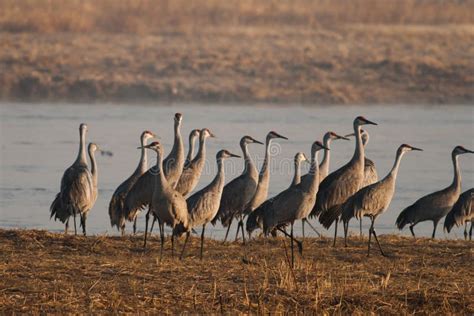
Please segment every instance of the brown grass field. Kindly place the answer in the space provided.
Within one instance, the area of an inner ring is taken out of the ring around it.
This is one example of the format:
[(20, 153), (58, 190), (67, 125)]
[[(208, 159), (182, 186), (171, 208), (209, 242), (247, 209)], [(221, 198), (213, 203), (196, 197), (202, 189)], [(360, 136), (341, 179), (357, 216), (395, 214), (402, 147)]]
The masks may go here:
[(264, 102), (317, 104), (392, 103), (453, 104), (474, 102), (474, 0), (453, 1), (433, 0), (299, 0), (289, 1), (267, 0), (174, 0), (96, 0), (0, 0), (0, 99), (28, 101), (220, 102)]
[(381, 242), (390, 257), (385, 259), (375, 250), (369, 259), (366, 255), (366, 241), (353, 236), (348, 248), (332, 248), (327, 239), (306, 239), (304, 257), (297, 256), (294, 270), (289, 268), (287, 256), (289, 245), (281, 239), (255, 240), (245, 249), (247, 256), (243, 261), (244, 249), (239, 243), (223, 244), (217, 241), (207, 240), (204, 261), (198, 259), (199, 238), (194, 238), (183, 261), (171, 258), (168, 240), (163, 259), (159, 260), (159, 241), (153, 237), (146, 252), (142, 250), (142, 237), (76, 237), (42, 231), (20, 230), (0, 230), (0, 313), (5, 314), (28, 313), (72, 313), (83, 314), (111, 312), (176, 314), (186, 312), (209, 313), (298, 313), (413, 314), (443, 314), (472, 315), (474, 311), (473, 243), (461, 240), (443, 240), (415, 239), (390, 235), (381, 235)]

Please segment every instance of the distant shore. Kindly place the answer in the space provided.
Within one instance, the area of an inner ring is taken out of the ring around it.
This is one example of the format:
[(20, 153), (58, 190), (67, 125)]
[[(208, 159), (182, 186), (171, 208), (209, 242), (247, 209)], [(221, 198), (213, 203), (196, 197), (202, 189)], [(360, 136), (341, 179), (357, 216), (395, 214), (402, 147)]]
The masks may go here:
[(344, 249), (339, 239), (339, 247), (331, 248), (329, 239), (307, 238), (304, 243), (303, 259), (297, 254), (295, 269), (290, 269), (288, 264), (289, 244), (281, 239), (254, 239), (245, 249), (239, 242), (223, 245), (221, 241), (206, 239), (204, 261), (199, 261), (199, 238), (192, 238), (183, 261), (171, 257), (170, 244), (167, 240), (163, 260), (159, 260), (159, 241), (155, 236), (151, 239), (145, 252), (142, 247), (142, 237), (73, 236), (34, 230), (0, 230), (0, 266), (2, 273), (0, 284), (0, 312), (8, 314), (13, 313), (169, 313), (174, 314), (186, 311), (198, 313), (312, 313), (441, 314), (474, 314), (472, 262), (473, 258), (472, 242), (461, 240), (435, 240), (387, 235), (380, 236), (380, 241), (390, 258), (381, 257), (375, 244), (371, 257), (366, 258), (367, 240), (351, 237), (349, 247)]
[(47, 102), (51, 101), (90, 102), (182, 102), (315, 104), (474, 104), (474, 63), (473, 57), (474, 28), (470, 25), (420, 26), (399, 26), (347, 25), (333, 29), (284, 27), (273, 31), (270, 27), (225, 29), (212, 28), (195, 33), (178, 32), (147, 35), (128, 34), (32, 33), (0, 33), (2, 39), (0, 83), (0, 100), (7, 101)]

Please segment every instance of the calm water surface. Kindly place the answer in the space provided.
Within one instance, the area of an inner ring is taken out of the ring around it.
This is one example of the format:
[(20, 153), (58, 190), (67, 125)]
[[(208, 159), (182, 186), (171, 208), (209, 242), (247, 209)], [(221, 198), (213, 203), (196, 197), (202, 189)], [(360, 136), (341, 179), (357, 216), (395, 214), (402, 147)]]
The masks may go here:
[[(388, 210), (378, 220), (376, 227), (379, 234), (399, 233), (394, 224), (400, 211), (423, 195), (448, 186), (452, 182), (453, 172), (450, 153), (453, 147), (458, 144), (474, 149), (474, 108), (470, 106), (339, 106), (334, 107), (228, 106), (188, 105), (154, 106), (146, 105), (12, 104), (2, 103), (0, 107), (0, 228), (36, 228), (62, 232), (63, 224), (49, 219), (49, 206), (58, 190), (63, 172), (76, 158), (78, 147), (78, 125), (83, 121), (89, 125), (88, 141), (94, 141), (103, 149), (113, 152), (113, 157), (98, 155), (99, 175), (99, 197), (88, 218), (88, 233), (116, 235), (117, 231), (111, 228), (108, 215), (108, 203), (115, 188), (134, 171), (139, 157), (139, 135), (145, 129), (152, 130), (160, 136), (167, 152), (171, 149), (173, 137), (173, 114), (181, 111), (184, 115), (182, 131), (187, 151), (187, 136), (191, 129), (208, 127), (219, 137), (208, 141), (207, 166), (197, 189), (207, 185), (215, 175), (215, 153), (223, 147), (240, 155), (239, 140), (245, 133), (264, 142), (267, 131), (274, 130), (288, 137), (288, 141), (281, 140), (271, 149), (274, 153), (271, 169), (270, 197), (287, 187), (292, 177), (292, 160), (296, 152), (303, 151), (309, 156), (311, 142), (322, 138), (325, 131), (332, 130), (340, 134), (351, 133), (353, 117), (362, 114), (380, 125), (366, 127), (371, 136), (366, 155), (376, 163), (379, 176), (383, 177), (392, 166), (396, 149), (401, 142), (423, 148), (425, 152), (412, 152), (405, 155), (400, 168), (395, 196)], [(349, 160), (354, 150), (354, 142), (338, 141), (332, 143), (331, 172)], [(463, 181), (463, 191), (474, 186), (474, 155), (462, 155), (460, 159)], [(227, 182), (242, 171), (242, 159), (227, 160)], [(260, 168), (263, 159), (264, 147), (250, 144), (250, 151)], [(418, 225), (414, 230), (420, 235), (429, 236), (433, 227), (430, 221)], [(207, 230), (213, 238), (223, 238), (224, 230), (219, 226)], [(462, 238), (462, 228), (456, 228), (449, 238)], [(317, 226), (325, 235), (330, 236), (334, 230), (326, 231), (318, 223)], [(139, 229), (144, 230), (144, 214), (139, 219)], [(351, 229), (354, 233), (358, 231), (358, 225), (353, 219)], [(447, 238), (439, 225), (437, 237)], [(154, 163), (154, 155), (150, 155), (150, 163)], [(407, 229), (400, 234), (409, 234)], [(363, 225), (367, 229), (368, 219)]]

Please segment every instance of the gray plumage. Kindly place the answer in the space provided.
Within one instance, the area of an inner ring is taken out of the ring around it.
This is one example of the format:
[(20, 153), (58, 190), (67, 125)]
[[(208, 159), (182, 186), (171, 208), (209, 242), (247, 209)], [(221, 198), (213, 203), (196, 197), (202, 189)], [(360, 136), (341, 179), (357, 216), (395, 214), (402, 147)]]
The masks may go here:
[[(174, 237), (177, 231), (187, 232), (189, 230), (188, 221), (188, 211), (185, 198), (178, 192), (173, 187), (166, 178), (163, 171), (163, 148), (159, 142), (154, 142), (144, 147), (154, 150), (157, 155), (157, 162), (155, 167), (157, 172), (154, 176), (153, 174), (154, 180), (153, 193), (150, 208), (154, 215), (159, 221), (161, 237), (161, 249), (160, 254), (162, 253), (164, 240), (164, 230), (163, 225), (165, 224), (169, 226), (173, 229), (172, 238), (173, 252), (174, 250)], [(146, 238), (147, 226), (145, 232), (145, 246), (146, 244)]]
[[(265, 201), (251, 213), (249, 215), (246, 222), (246, 230), (250, 237), (253, 231), (258, 228), (263, 229), (263, 218), (264, 214), (270, 210), (274, 201), (279, 199), (281, 194), (282, 194), (286, 191), (284, 191), (279, 194)], [(305, 161), (309, 162), (304, 153), (300, 152), (295, 155), (294, 162), (294, 176), (288, 190), (297, 185), (301, 182), (301, 162)]]
[(258, 182), (258, 172), (248, 152), (247, 144), (254, 143), (264, 144), (248, 136), (244, 136), (240, 141), (240, 146), (242, 150), (245, 163), (243, 172), (240, 176), (232, 180), (224, 187), (218, 212), (212, 222), (213, 226), (219, 219), (224, 227), (230, 227), (232, 220), (235, 216), (241, 216), (249, 203), (255, 194)]
[[(112, 228), (115, 226), (122, 231), (122, 235), (124, 234), (125, 226), (125, 221), (126, 217), (124, 211), (124, 205), (126, 196), (130, 190), (136, 182), (140, 176), (144, 174), (148, 167), (147, 158), (147, 152), (144, 147), (149, 139), (157, 136), (149, 131), (144, 131), (140, 137), (140, 144), (142, 148), (141, 153), (140, 159), (137, 167), (130, 177), (120, 184), (114, 192), (110, 201), (109, 206), (109, 215)], [(136, 220), (136, 216), (135, 218), (132, 220)], [(135, 224), (134, 227), (135, 230)]]
[(74, 163), (65, 171), (61, 180), (60, 192), (56, 196), (50, 208), (50, 218), (58, 219), (65, 224), (65, 232), (67, 233), (69, 218), (73, 216), (76, 235), (77, 234), (76, 221), (75, 222), (76, 215), (80, 215), (89, 211), (95, 201), (93, 196), (94, 192), (92, 175), (88, 167), (85, 149), (85, 140), (87, 129), (87, 124), (81, 124), (79, 129), (80, 133), (80, 143), (78, 155)]
[[(342, 208), (343, 210), (341, 218), (345, 225), (347, 224), (350, 218), (353, 214), (357, 219), (361, 219), (364, 216), (371, 218), (371, 226), (369, 232), (369, 254), (370, 252), (370, 238), (372, 233), (378, 242), (377, 237), (373, 226), (376, 218), (386, 210), (389, 206), (394, 194), (396, 181), (401, 159), (405, 152), (413, 150), (422, 150), (403, 143), (397, 150), (394, 164), (392, 168), (385, 178), (377, 182), (364, 187), (358, 191), (345, 202)], [(383, 252), (381, 248), (380, 249), (383, 255)]]
[[(204, 233), (206, 224), (210, 222), (214, 218), (218, 211), (225, 182), (224, 159), (231, 157), (241, 157), (230, 153), (226, 150), (222, 150), (217, 153), (216, 158), (218, 169), (216, 176), (209, 185), (195, 193), (186, 200), (188, 211), (188, 227), (191, 229), (202, 225), (201, 244), (201, 259), (203, 253)], [(190, 232), (188, 230), (185, 243), (181, 254), (181, 258), (184, 254), (184, 250), (188, 240)], [(184, 232), (178, 230), (176, 232), (178, 235)]]
[(420, 222), (429, 220), (433, 221), (433, 229), (432, 238), (435, 238), (436, 227), (440, 219), (444, 217), (452, 208), (454, 204), (458, 199), (461, 191), (461, 177), (458, 160), (458, 155), (466, 153), (474, 153), (473, 151), (468, 150), (461, 146), (456, 146), (452, 152), (452, 161), (454, 169), (454, 176), (452, 184), (445, 189), (432, 193), (421, 198), (414, 203), (403, 210), (399, 215), (396, 221), (397, 226), (401, 231), (404, 226), (408, 224), (412, 235), (415, 236), (413, 229), (414, 226)]
[[(351, 160), (346, 164), (326, 177), (320, 184), (316, 199), (316, 203), (311, 213), (314, 216), (319, 215), (319, 221), (325, 228), (329, 228), (332, 222), (324, 220), (331, 217), (331, 213), (336, 212), (340, 212), (340, 208), (347, 199), (360, 189), (364, 178), (364, 165), (365, 159), (364, 148), (362, 144), (361, 131), (361, 126), (367, 124), (377, 125), (361, 116), (358, 116), (353, 123), (354, 133), (356, 137), (356, 144), (354, 154)], [(337, 220), (335, 226), (335, 233), (333, 245), (335, 244), (337, 233)]]
[[(181, 175), (177, 184), (176, 189), (179, 192), (184, 196), (187, 196), (196, 187), (198, 183), (205, 163), (206, 155), (206, 146), (205, 142), (208, 137), (215, 137), (215, 135), (210, 132), (206, 127), (205, 129), (201, 130), (199, 134), (199, 147), (197, 155), (186, 164)], [(190, 136), (190, 144), (191, 142), (191, 134)], [(191, 146), (190, 149), (191, 152)]]
[(469, 234), (469, 239), (472, 240), (472, 234), (474, 223), (474, 188), (471, 188), (460, 195), (460, 196), (449, 213), (447, 215), (444, 224), (444, 228), (449, 234), (454, 225), (458, 227), (465, 224), (464, 237), (466, 240), (468, 235), (467, 230), (467, 226), (468, 222), (471, 222), (471, 226)]
[[(131, 221), (136, 217), (138, 212), (149, 206), (152, 198), (154, 187), (154, 176), (157, 172), (156, 167), (152, 167), (139, 177), (127, 194), (125, 199), (124, 212), (126, 218)], [(169, 184), (174, 187), (180, 176), (184, 165), (184, 153), (183, 144), (180, 131), (182, 116), (180, 113), (176, 113), (174, 119), (174, 143), (171, 152), (163, 161), (163, 166), (164, 174), (169, 181)]]

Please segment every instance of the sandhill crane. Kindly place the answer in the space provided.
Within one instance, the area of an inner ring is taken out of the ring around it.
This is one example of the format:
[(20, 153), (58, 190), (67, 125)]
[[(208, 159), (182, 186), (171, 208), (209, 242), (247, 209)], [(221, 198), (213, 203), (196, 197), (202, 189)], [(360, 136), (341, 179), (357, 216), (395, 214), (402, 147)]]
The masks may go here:
[[(332, 140), (336, 140), (340, 139), (349, 140), (347, 137), (339, 135), (331, 131), (325, 133), (323, 140), (323, 144), (329, 150), (324, 150), (323, 158), (319, 166), (319, 182), (323, 181), (327, 176), (329, 172), (330, 158), (330, 144)], [(305, 236), (305, 223), (307, 222), (310, 227), (319, 235), (319, 232), (312, 226), (310, 222), (306, 218), (302, 220), (302, 231), (303, 239)], [(310, 176), (306, 175), (304, 176)]]
[(86, 221), (87, 215), (94, 205), (97, 199), (98, 195), (98, 172), (97, 165), (95, 157), (95, 152), (100, 148), (94, 143), (89, 143), (88, 148), (88, 152), (91, 163), (91, 167), (90, 170), (92, 178), (91, 197), (88, 209), (80, 214), (80, 221), (81, 219), (80, 225), (83, 230), (83, 235), (86, 236)]
[[(268, 196), (268, 192), (270, 177), (270, 167), (269, 169), (271, 154), (271, 149), (270, 147), (272, 139), (278, 138), (288, 140), (288, 138), (279, 134), (274, 131), (270, 131), (266, 136), (265, 151), (265, 156), (263, 164), (260, 171), (259, 176), (257, 188), (255, 193), (253, 197), (244, 212), (244, 216), (251, 213), (266, 200)], [(243, 224), (239, 224), (238, 229), (240, 228), (243, 229)], [(237, 230), (236, 235), (237, 236), (239, 231)]]
[(474, 188), (472, 188), (462, 193), (450, 212), (447, 215), (445, 219), (444, 226), (445, 230), (449, 233), (454, 225), (459, 226), (465, 224), (464, 237), (467, 241), (468, 232), (467, 234), (467, 228), (468, 222), (471, 222), (471, 225), (469, 233), (469, 240), (472, 240), (472, 234), (474, 223)]
[[(278, 195), (265, 201), (248, 216), (246, 224), (246, 229), (250, 239), (253, 231), (258, 228), (263, 229), (263, 218), (265, 211), (271, 208), (273, 201), (278, 200), (279, 196)], [(289, 189), (297, 185), (301, 182), (301, 162), (305, 161), (309, 163), (310, 162), (307, 158), (304, 153), (300, 152), (295, 155), (294, 160), (294, 176), (292, 182), (288, 188)], [(279, 194), (284, 194), (284, 191)]]
[[(371, 160), (365, 156), (364, 165), (364, 179), (361, 188), (365, 187), (378, 181), (378, 175), (376, 170), (375, 163)], [(348, 225), (351, 218), (355, 216), (352, 214), (346, 213), (343, 217), (344, 237), (345, 241), (347, 239), (348, 229)], [(362, 143), (365, 149), (369, 141), (369, 136), (368, 132), (362, 129), (361, 132)], [(362, 216), (359, 220), (360, 235), (362, 238)], [(353, 132), (352, 134), (346, 135), (346, 137), (355, 136)], [(350, 208), (345, 211), (349, 212)]]
[[(369, 230), (368, 251), (368, 255), (370, 255), (370, 250), (371, 236), (373, 235), (376, 241), (382, 255), (385, 256), (377, 237), (374, 227), (374, 223), (377, 217), (383, 213), (389, 206), (395, 192), (396, 179), (400, 164), (401, 159), (405, 152), (416, 150), (417, 151), (422, 151), (421, 149), (405, 144), (401, 144), (397, 150), (394, 165), (386, 177), (379, 181), (363, 188), (358, 191), (346, 201), (342, 207), (343, 211), (341, 216), (344, 221), (345, 216), (351, 216), (355, 213), (355, 217), (359, 219), (364, 216), (369, 217), (371, 221), (371, 225)], [(347, 241), (345, 236), (345, 244), (347, 247)]]
[[(125, 229), (125, 215), (123, 210), (126, 196), (129, 191), (135, 183), (140, 176), (146, 171), (148, 167), (147, 162), (147, 152), (144, 147), (149, 139), (157, 137), (156, 135), (149, 131), (143, 131), (140, 137), (141, 153), (139, 162), (137, 167), (130, 177), (120, 184), (117, 188), (113, 194), (109, 204), (109, 215), (112, 228), (115, 226), (121, 230), (122, 237), (124, 235)], [(133, 233), (136, 234), (136, 215), (134, 219), (133, 229)]]
[(461, 191), (461, 177), (458, 159), (459, 155), (467, 153), (474, 153), (474, 151), (469, 150), (461, 146), (456, 146), (452, 152), (452, 161), (454, 169), (454, 176), (452, 184), (445, 189), (432, 193), (421, 198), (414, 203), (403, 210), (399, 215), (396, 221), (397, 226), (401, 231), (407, 223), (414, 238), (415, 236), (413, 227), (420, 222), (429, 220), (433, 221), (433, 230), (432, 237), (434, 240), (437, 225), (440, 219), (444, 217), (452, 208), (454, 204), (458, 199)]
[[(124, 206), (124, 213), (126, 218), (131, 222), (143, 208), (150, 205), (153, 193), (153, 188), (155, 181), (154, 176), (156, 173), (156, 167), (152, 167), (139, 177), (138, 179), (126, 195)], [(180, 113), (176, 113), (174, 117), (174, 143), (171, 152), (163, 161), (163, 168), (165, 177), (170, 180), (168, 182), (173, 188), (180, 176), (184, 165), (184, 153), (180, 130), (182, 120), (182, 116)], [(147, 214), (147, 220), (149, 219), (150, 209)]]
[[(224, 187), (218, 212), (212, 222), (213, 226), (219, 219), (223, 226), (228, 228), (225, 237), (224, 242), (226, 241), (232, 220), (236, 216), (242, 216), (244, 210), (255, 194), (258, 182), (258, 172), (249, 154), (247, 146), (252, 143), (264, 144), (249, 136), (243, 136), (240, 141), (240, 146), (242, 150), (245, 162), (243, 171), (241, 175), (231, 181)], [(242, 219), (241, 218), (238, 225), (243, 225)], [(242, 236), (244, 236), (243, 228), (242, 230)]]
[[(213, 181), (207, 186), (194, 194), (186, 200), (189, 214), (188, 217), (188, 224), (189, 228), (194, 228), (202, 225), (201, 240), (200, 257), (202, 260), (203, 254), (203, 250), (205, 226), (214, 218), (218, 211), (225, 182), (224, 165), (224, 159), (232, 157), (240, 157), (240, 156), (233, 154), (226, 150), (221, 150), (216, 155), (217, 164), (218, 168), (217, 173)], [(181, 258), (183, 257), (185, 248), (191, 231), (186, 232), (186, 239), (181, 254)], [(177, 231), (178, 236), (183, 232)]]
[[(364, 148), (362, 144), (361, 131), (361, 126), (367, 124), (378, 125), (361, 116), (359, 116), (353, 120), (353, 126), (356, 137), (356, 144), (354, 154), (351, 160), (346, 164), (326, 177), (320, 184), (316, 199), (316, 203), (312, 211), (311, 215), (319, 215), (319, 222), (328, 230), (333, 221), (326, 223), (325, 220), (329, 214), (338, 210), (347, 199), (360, 189), (364, 178), (364, 163), (365, 159)], [(335, 232), (333, 246), (335, 246), (337, 234), (337, 218), (335, 224)]]
[(205, 128), (200, 131), (199, 138), (199, 149), (197, 155), (187, 165), (183, 170), (183, 171), (176, 187), (176, 190), (184, 196), (186, 196), (195, 188), (199, 181), (200, 176), (205, 163), (206, 153), (206, 149), (205, 142), (208, 137), (216, 137), (209, 129)]
[(70, 167), (66, 169), (61, 180), (61, 186), (60, 191), (51, 205), (50, 210), (50, 218), (54, 217), (55, 220), (59, 219), (63, 223), (65, 223), (65, 234), (68, 231), (69, 219), (73, 215), (75, 235), (77, 235), (76, 216), (88, 211), (90, 207), (93, 196), (93, 179), (87, 164), (85, 140), (87, 131), (87, 125), (83, 123), (79, 126), (80, 138), (80, 142), (79, 151), (76, 160)]
[[(294, 221), (305, 218), (308, 216), (314, 206), (319, 183), (319, 168), (317, 158), (319, 149), (327, 149), (321, 142), (317, 141), (312, 144), (311, 153), (311, 165), (309, 173), (312, 176), (304, 178), (298, 185), (292, 186), (277, 196), (279, 198), (274, 200), (270, 208), (264, 212), (263, 221), (264, 234), (267, 235), (276, 228), (280, 228), (285, 225), (290, 224), (291, 228), (290, 232), (292, 261), (292, 267), (294, 264), (294, 242), (293, 229)], [(299, 242), (300, 247), (303, 248)]]
[[(185, 198), (173, 188), (166, 178), (163, 171), (163, 149), (160, 143), (156, 141), (144, 147), (155, 151), (157, 155), (156, 172), (153, 176), (155, 183), (153, 187), (153, 195), (150, 207), (150, 209), (159, 220), (161, 241), (160, 256), (161, 258), (164, 242), (164, 229), (163, 225), (166, 224), (173, 228), (173, 232), (171, 237), (172, 241), (172, 255), (174, 255), (174, 243), (175, 229), (179, 226), (180, 231), (187, 232), (189, 228), (188, 225), (188, 211)], [(148, 222), (147, 220), (145, 231), (144, 247), (146, 247), (146, 241), (148, 226)]]

